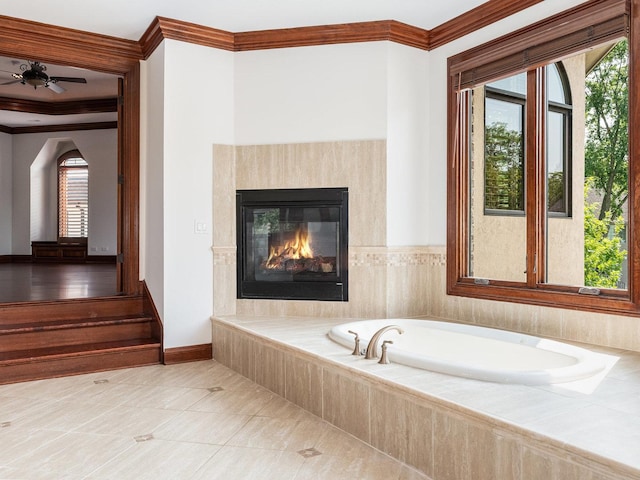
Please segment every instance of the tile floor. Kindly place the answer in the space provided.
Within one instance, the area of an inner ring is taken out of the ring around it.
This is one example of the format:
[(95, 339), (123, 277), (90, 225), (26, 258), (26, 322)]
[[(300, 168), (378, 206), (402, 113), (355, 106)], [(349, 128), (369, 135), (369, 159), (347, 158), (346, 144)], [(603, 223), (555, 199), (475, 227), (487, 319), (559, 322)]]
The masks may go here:
[(145, 367), (0, 386), (0, 479), (57, 480), (102, 479), (170, 479), (174, 480), (207, 479), (248, 479), (415, 480), (427, 478), (411, 468), (385, 455), (214, 361), (205, 361), (178, 365)]

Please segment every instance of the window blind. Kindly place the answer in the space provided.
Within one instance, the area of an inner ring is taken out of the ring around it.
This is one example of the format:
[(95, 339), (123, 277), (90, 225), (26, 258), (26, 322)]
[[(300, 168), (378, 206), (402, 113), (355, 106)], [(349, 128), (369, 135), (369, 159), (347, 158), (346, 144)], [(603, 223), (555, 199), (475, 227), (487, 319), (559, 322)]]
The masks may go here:
[[(599, 45), (628, 35), (629, 15), (629, 6), (626, 0), (592, 0), (572, 9), (450, 58), (449, 63), (449, 73), (456, 91), (470, 89), (493, 80), (541, 66)], [(496, 44), (500, 44), (500, 48), (496, 48)]]
[(88, 165), (82, 158), (72, 158), (63, 161), (59, 167), (59, 237), (88, 237)]

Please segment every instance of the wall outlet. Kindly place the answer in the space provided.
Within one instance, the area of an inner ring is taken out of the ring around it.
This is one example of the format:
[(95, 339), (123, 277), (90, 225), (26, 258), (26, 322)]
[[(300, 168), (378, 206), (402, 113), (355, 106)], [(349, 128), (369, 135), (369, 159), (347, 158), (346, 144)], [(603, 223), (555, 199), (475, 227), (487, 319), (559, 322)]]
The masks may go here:
[(207, 223), (195, 220), (194, 223), (194, 233), (199, 234), (207, 234), (208, 232), (208, 225)]

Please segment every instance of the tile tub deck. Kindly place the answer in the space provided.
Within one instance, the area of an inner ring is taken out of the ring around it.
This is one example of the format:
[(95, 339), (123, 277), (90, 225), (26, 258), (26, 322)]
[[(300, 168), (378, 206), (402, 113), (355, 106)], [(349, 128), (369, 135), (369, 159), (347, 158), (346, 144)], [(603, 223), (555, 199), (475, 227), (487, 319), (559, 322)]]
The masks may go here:
[(640, 479), (640, 353), (586, 346), (604, 356), (611, 365), (608, 370), (595, 378), (569, 383), (536, 387), (475, 381), (394, 364), (383, 365), (350, 355), (350, 351), (330, 340), (326, 335), (331, 326), (355, 319), (292, 317), (229, 316), (212, 319), (214, 359), (384, 452), (422, 471), (434, 480), (451, 479), (572, 479)]

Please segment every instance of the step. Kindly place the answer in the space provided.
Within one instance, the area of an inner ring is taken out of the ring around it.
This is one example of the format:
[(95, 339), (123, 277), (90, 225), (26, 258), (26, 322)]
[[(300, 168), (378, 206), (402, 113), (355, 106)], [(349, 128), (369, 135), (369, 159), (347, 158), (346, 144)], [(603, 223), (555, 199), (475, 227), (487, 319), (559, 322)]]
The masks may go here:
[(159, 364), (161, 360), (161, 344), (157, 341), (151, 339), (143, 340), (138, 339), (118, 342), (107, 342), (36, 349), (29, 351), (0, 352), (0, 384), (4, 384), (30, 380), (35, 380), (77, 374), (96, 372), (129, 367)]
[(48, 347), (76, 345), (91, 343), (99, 343), (111, 341), (120, 341), (151, 338), (153, 335), (152, 330), (153, 317), (137, 314), (136, 316), (122, 316), (81, 319), (30, 321), (25, 323), (7, 324), (0, 325), (0, 353), (17, 350), (30, 350)]
[(80, 299), (30, 303), (10, 304), (0, 305), (0, 325), (27, 323), (34, 321), (47, 321), (125, 316), (138, 315), (144, 311), (144, 305), (143, 296), (110, 297), (97, 299)]

